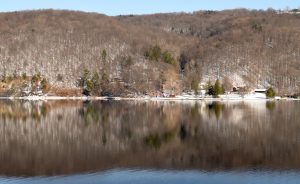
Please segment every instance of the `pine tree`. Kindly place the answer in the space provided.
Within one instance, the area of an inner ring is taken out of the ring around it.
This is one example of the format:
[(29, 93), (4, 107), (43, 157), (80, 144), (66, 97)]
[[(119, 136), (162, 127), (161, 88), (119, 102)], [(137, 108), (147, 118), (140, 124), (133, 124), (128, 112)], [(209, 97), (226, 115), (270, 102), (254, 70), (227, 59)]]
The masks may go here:
[(102, 60), (103, 61), (105, 62), (107, 57), (107, 53), (105, 49), (103, 49), (101, 54)]
[(191, 89), (194, 91), (195, 95), (198, 95), (198, 81), (194, 79), (193, 79), (191, 83)]
[(214, 89), (213, 87), (214, 91), (213, 96), (216, 97), (220, 96), (219, 95), (224, 93), (224, 90), (220, 84), (219, 79), (217, 79), (214, 85)]
[(269, 98), (274, 98), (276, 94), (272, 87), (268, 88), (268, 90), (266, 92), (266, 96)]
[(100, 94), (100, 85), (101, 87), (100, 82), (100, 78), (98, 73), (96, 72), (95, 72), (92, 77), (93, 87), (93, 94), (96, 95)]

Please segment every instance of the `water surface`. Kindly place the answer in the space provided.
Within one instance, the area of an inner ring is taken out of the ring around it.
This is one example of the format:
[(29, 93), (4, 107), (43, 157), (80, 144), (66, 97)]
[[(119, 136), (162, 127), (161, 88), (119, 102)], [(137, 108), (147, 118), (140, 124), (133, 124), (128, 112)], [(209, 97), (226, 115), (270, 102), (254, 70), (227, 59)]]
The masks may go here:
[(162, 101), (154, 102), (132, 101), (53, 101), (43, 102), (13, 101), (1, 100), (0, 108), (0, 183), (152, 183), (261, 183), (300, 183), (300, 101), (291, 101), (213, 102), (194, 101), (182, 102)]

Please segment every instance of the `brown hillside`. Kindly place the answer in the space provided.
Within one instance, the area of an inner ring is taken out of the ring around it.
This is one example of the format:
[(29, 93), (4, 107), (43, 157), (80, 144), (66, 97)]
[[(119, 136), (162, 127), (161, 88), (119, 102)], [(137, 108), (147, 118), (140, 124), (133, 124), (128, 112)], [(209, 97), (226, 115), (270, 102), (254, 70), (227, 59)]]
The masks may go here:
[[(79, 80), (87, 68), (91, 74), (97, 73), (100, 77), (100, 86), (95, 95), (112, 93), (116, 95), (135, 92), (147, 93), (175, 88), (177, 92), (190, 88), (192, 80), (203, 81), (213, 81), (219, 77), (228, 78), (236, 85), (246, 85), (253, 88), (273, 86), (281, 94), (293, 94), (300, 91), (300, 14), (279, 14), (274, 11), (250, 11), (241, 9), (216, 12), (209, 11), (197, 12), (190, 14), (160, 14), (140, 16), (125, 16), (111, 17), (99, 14), (68, 11), (47, 10), (6, 13), (0, 13), (0, 74), (4, 77), (16, 74), (20, 75), (25, 72), (29, 77), (39, 72), (53, 84), (68, 87), (81, 87)], [(157, 46), (162, 50), (158, 57), (151, 55), (151, 49)], [(144, 54), (150, 52), (150, 57)], [(167, 75), (170, 71), (173, 75)]]

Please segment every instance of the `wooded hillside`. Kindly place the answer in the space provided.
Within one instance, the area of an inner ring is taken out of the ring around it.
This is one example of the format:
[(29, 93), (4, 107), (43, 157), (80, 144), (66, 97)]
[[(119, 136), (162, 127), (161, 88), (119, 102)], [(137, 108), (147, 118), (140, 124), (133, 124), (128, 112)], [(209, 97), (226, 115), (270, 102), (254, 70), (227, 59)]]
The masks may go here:
[(0, 13), (0, 72), (2, 80), (8, 77), (25, 75), (30, 76), (40, 73), (53, 86), (91, 88), (93, 95), (120, 95), (138, 93), (154, 94), (159, 91), (171, 90), (178, 94), (184, 90), (190, 90), (192, 82), (214, 82), (217, 78), (229, 82), (234, 86), (241, 86), (245, 85), (252, 88), (273, 86), (279, 94), (290, 94), (299, 93), (300, 89), (300, 14), (292, 14), (278, 13), (274, 11), (250, 11), (241, 9), (217, 12), (209, 11), (196, 12), (191, 14), (181, 13), (138, 16), (133, 15), (112, 17), (99, 14), (68, 11), (49, 10)]

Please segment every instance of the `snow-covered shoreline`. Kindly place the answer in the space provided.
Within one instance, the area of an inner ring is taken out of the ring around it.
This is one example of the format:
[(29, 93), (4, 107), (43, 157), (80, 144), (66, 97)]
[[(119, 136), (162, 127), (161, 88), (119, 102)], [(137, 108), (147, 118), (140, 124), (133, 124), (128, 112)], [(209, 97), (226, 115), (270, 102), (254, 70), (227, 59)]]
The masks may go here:
[(134, 97), (99, 97), (91, 96), (93, 97), (81, 96), (68, 97), (58, 96), (35, 96), (13, 97), (0, 97), (0, 100), (20, 100), (37, 101), (58, 100), (129, 100), (136, 101), (134, 100), (143, 101), (195, 101), (199, 100), (204, 101), (258, 101), (279, 100), (287, 100), (300, 101), (300, 99), (288, 98), (278, 98), (274, 99), (260, 98), (246, 98), (239, 96), (241, 97), (230, 97), (225, 95), (218, 98), (215, 98), (207, 96), (203, 97), (203, 96), (193, 96), (185, 97), (181, 96), (171, 97), (152, 97), (148, 96)]

